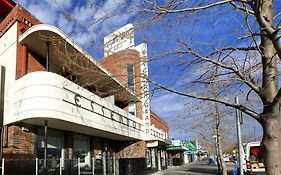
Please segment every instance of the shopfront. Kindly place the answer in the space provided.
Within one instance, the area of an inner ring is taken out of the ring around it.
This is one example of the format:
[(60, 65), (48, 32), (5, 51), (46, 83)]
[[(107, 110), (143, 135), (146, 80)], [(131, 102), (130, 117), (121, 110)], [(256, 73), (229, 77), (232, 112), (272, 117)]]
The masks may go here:
[(163, 170), (167, 168), (168, 162), (168, 156), (166, 150), (166, 144), (159, 141), (150, 141), (147, 143), (146, 158), (146, 164), (147, 172), (148, 174)]
[(94, 171), (95, 175), (112, 175), (118, 173), (118, 158), (117, 154), (118, 146), (118, 141), (111, 140), (103, 138), (85, 135), (63, 131), (51, 129), (48, 128), (47, 133), (47, 148), (45, 151), (45, 132), (44, 128), (39, 127), (38, 130), (36, 151), (39, 164), (39, 174), (55, 174), (59, 172), (59, 168), (62, 166), (64, 173), (71, 174), (77, 174), (80, 170), (80, 174), (91, 173)]

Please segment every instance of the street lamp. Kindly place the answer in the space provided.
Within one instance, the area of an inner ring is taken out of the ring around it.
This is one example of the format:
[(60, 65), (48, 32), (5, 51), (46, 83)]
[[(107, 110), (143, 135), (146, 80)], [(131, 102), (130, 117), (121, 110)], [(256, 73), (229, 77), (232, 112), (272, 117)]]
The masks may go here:
[[(243, 175), (244, 174), (243, 171), (243, 164), (244, 156), (242, 152), (243, 148), (242, 146), (241, 129), (241, 125), (243, 122), (242, 116), (242, 112), (238, 109), (236, 109), (236, 122), (237, 132), (238, 148), (238, 159), (239, 175)], [(235, 103), (238, 104), (239, 104), (239, 98), (237, 97), (235, 97)]]

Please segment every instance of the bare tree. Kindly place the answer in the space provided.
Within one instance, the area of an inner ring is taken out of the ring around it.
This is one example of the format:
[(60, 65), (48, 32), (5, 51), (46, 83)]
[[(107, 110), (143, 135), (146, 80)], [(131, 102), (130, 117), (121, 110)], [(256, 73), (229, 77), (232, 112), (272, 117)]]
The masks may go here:
[[(172, 38), (160, 42), (174, 44), (171, 50), (167, 52), (161, 52), (158, 47), (157, 51), (162, 53), (156, 57), (152, 57), (151, 61), (159, 60), (163, 63), (166, 60), (161, 58), (176, 58), (169, 62), (169, 70), (176, 69), (173, 73), (171, 78), (175, 79), (175, 73), (178, 77), (170, 83), (166, 83), (158, 82), (152, 79), (148, 80), (153, 84), (156, 89), (160, 88), (165, 90), (182, 96), (219, 103), (240, 110), (260, 123), (263, 129), (262, 149), (263, 147), (266, 171), (268, 175), (281, 174), (281, 165), (278, 163), (281, 158), (281, 129), (280, 120), (281, 118), (280, 109), (281, 90), (278, 84), (279, 73), (278, 72), (278, 62), (281, 57), (281, 52), (280, 31), (281, 27), (280, 20), (280, 3), (269, 0), (224, 0), (218, 1), (214, 0), (210, 1), (182, 0), (178, 1), (174, 0), (160, 1), (144, 0), (142, 4), (130, 4), (133, 11), (143, 12), (143, 15), (139, 15), (137, 19), (147, 26), (149, 24), (153, 25), (158, 21), (165, 27), (173, 26), (173, 28), (164, 30), (167, 33), (172, 34), (176, 33), (173, 29), (181, 26), (184, 21), (197, 18), (200, 13), (204, 16), (212, 15), (212, 9), (216, 10), (216, 15), (225, 16), (227, 22), (228, 16), (226, 12), (231, 11), (232, 15), (236, 15), (240, 23), (237, 27), (238, 31), (233, 31), (233, 36), (228, 38), (228, 44), (219, 44), (223, 39), (221, 35), (211, 31), (209, 35), (213, 35), (214, 41), (220, 36), (220, 41), (209, 43), (202, 43), (198, 42), (195, 44), (192, 36), (185, 36), (179, 31), (179, 38)], [(200, 92), (200, 88), (204, 88), (215, 83), (221, 83), (224, 88), (220, 91), (218, 96), (207, 95)], [(243, 95), (242, 104), (235, 104), (232, 98), (227, 97), (229, 94), (234, 95)], [(73, 78), (78, 78), (82, 79), (86, 77), (82, 75), (77, 75)], [(90, 26), (99, 23), (96, 19)], [(66, 13), (68, 18), (72, 20), (71, 16)], [(206, 49), (199, 49), (203, 47), (209, 47)], [(98, 94), (98, 87), (95, 89)], [(161, 21), (167, 21), (165, 24)]]
[[(179, 44), (177, 48), (162, 54), (158, 58), (163, 57), (178, 58), (178, 66), (182, 66), (182, 72), (186, 71), (193, 72), (188, 75), (195, 78), (186, 77), (188, 74), (181, 73), (181, 78), (186, 80), (181, 82), (177, 81), (173, 84), (165, 84), (152, 80), (149, 81), (155, 86), (180, 95), (201, 100), (206, 100), (219, 103), (240, 110), (260, 123), (263, 129), (262, 147), (267, 175), (275, 175), (281, 173), (281, 165), (278, 163), (281, 158), (281, 145), (280, 104), (281, 92), (278, 82), (278, 62), (281, 57), (281, 43), (279, 34), (281, 29), (280, 18), (280, 3), (269, 0), (244, 0), (200, 1), (185, 0), (177, 1), (172, 0), (163, 2), (145, 0), (141, 10), (151, 18), (145, 22), (154, 21), (173, 20), (174, 27), (180, 27), (178, 22), (191, 19), (200, 13), (208, 15), (211, 9), (216, 9), (220, 8), (229, 10), (236, 14), (241, 22), (240, 31), (232, 37), (232, 43), (224, 46), (220, 46), (216, 43), (204, 44), (208, 49), (201, 50), (191, 44), (192, 40), (184, 40), (188, 37), (183, 36), (173, 43)], [(222, 83), (225, 88), (216, 96), (201, 94), (198, 88), (218, 82)], [(244, 97), (241, 104), (234, 104), (233, 99), (226, 96), (230, 94), (242, 94)], [(205, 67), (204, 71), (198, 71), (202, 66)], [(227, 18), (226, 10), (225, 13), (219, 13)], [(170, 69), (174, 65), (170, 64)], [(168, 26), (169, 22), (164, 24)], [(172, 29), (166, 32), (173, 31)]]

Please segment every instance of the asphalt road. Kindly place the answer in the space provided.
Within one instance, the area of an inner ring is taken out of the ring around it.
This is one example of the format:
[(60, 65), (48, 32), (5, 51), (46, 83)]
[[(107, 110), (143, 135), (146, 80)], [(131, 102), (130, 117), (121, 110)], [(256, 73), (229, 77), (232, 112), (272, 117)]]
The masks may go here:
[[(163, 172), (161, 172), (161, 175), (216, 175), (217, 173), (217, 166), (210, 166), (207, 161), (203, 161), (201, 162), (197, 162), (181, 166), (177, 167), (171, 167), (166, 170)], [(232, 171), (234, 167), (234, 164), (232, 163), (227, 163), (228, 175), (232, 175)]]

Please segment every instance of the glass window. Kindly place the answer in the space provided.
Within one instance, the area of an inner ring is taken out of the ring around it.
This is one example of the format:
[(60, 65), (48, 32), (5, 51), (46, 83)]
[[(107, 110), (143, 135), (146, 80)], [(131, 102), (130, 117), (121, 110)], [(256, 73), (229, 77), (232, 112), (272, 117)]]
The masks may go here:
[(74, 134), (73, 139), (73, 157), (76, 158), (80, 158), (80, 165), (83, 166), (90, 166), (91, 162), (90, 151), (90, 140), (89, 136), (80, 135), (76, 134)]
[(134, 102), (129, 102), (128, 105), (128, 109), (129, 113), (133, 115), (134, 116), (136, 116), (136, 106)]
[[(50, 129), (48, 129), (47, 136), (47, 159), (55, 158), (58, 159), (62, 157), (63, 159), (64, 155), (64, 133), (61, 131), (54, 130)], [(37, 157), (43, 159), (44, 157), (44, 142), (45, 144), (44, 137), (45, 135), (44, 128), (39, 128), (38, 132), (37, 143)]]
[(156, 154), (155, 149), (153, 149), (151, 150), (151, 154), (152, 160), (151, 158), (152, 162), (152, 168), (156, 168)]
[(149, 149), (147, 149), (146, 152), (146, 164), (149, 169), (151, 166), (151, 154)]
[[(44, 128), (39, 128), (38, 130), (37, 143), (37, 156), (39, 159), (39, 174), (47, 169), (47, 173), (52, 174), (57, 170), (60, 164), (60, 159), (61, 157), (64, 161), (65, 156), (64, 151), (64, 133), (61, 131), (49, 129), (47, 131), (47, 152), (46, 167), (42, 166), (45, 164), (44, 156), (45, 138), (44, 140), (45, 133)], [(64, 162), (62, 162), (62, 166), (64, 166)]]
[(134, 93), (135, 89), (135, 86), (134, 75), (135, 77), (134, 72), (134, 65), (128, 65), (127, 68), (128, 82), (128, 88), (132, 90)]

